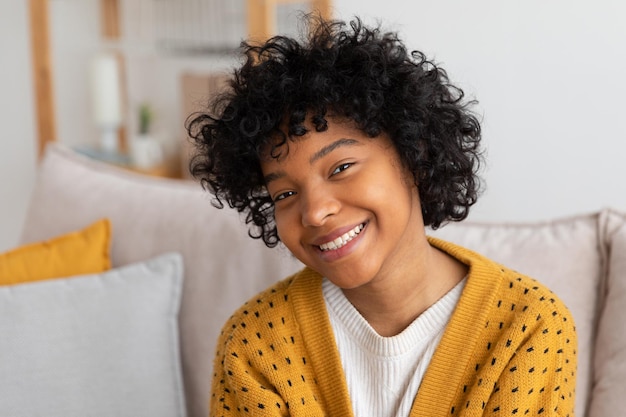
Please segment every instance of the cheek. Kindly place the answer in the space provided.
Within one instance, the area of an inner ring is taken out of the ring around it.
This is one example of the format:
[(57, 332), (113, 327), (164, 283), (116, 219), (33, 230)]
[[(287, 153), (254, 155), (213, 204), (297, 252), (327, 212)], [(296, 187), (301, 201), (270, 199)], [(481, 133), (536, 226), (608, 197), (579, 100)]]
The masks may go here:
[(278, 235), (279, 235), (280, 240), (284, 242), (285, 238), (284, 233), (285, 228), (284, 225), (284, 219), (279, 213), (275, 213), (274, 215), (274, 219)]
[(295, 238), (294, 233), (297, 230), (294, 224), (293, 216), (290, 215), (288, 211), (282, 210), (274, 213), (274, 218), (276, 226), (277, 232), (281, 241), (288, 247)]
[(365, 186), (360, 187), (360, 194), (353, 195), (355, 198), (362, 199), (381, 206), (398, 206), (406, 201), (407, 196), (411, 194), (414, 187), (410, 187), (397, 173), (394, 169), (390, 169), (384, 172), (369, 176), (365, 181)]
[(386, 224), (389, 222), (395, 223), (406, 216), (411, 216), (412, 212), (419, 209), (419, 199), (417, 187), (406, 181), (401, 177), (397, 175), (391, 175), (396, 173), (391, 171), (385, 178), (378, 178), (367, 187), (366, 197), (363, 201), (369, 203), (380, 216), (378, 220)]

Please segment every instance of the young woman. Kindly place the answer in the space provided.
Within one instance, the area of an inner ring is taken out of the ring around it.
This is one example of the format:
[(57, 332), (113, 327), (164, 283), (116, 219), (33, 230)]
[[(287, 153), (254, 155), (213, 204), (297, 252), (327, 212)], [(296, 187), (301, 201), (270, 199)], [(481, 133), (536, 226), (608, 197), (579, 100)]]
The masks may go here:
[(364, 26), (358, 18), (349, 24), (308, 18), (313, 30), (305, 41), (278, 36), (261, 45), (244, 44), (245, 62), (234, 74), (228, 91), (216, 100), (210, 112), (196, 116), (188, 125), (198, 150), (191, 170), (214, 195), (216, 206), (230, 206), (245, 214), (251, 235), (271, 247), (281, 243), (307, 267), (242, 305), (224, 326), (217, 348), (210, 415), (301, 416), (473, 416), (544, 415), (573, 416), (576, 357), (576, 337), (572, 317), (558, 298), (540, 284), (468, 250), (427, 236), (424, 228), (464, 219), (477, 197), (479, 187), (480, 125), (463, 101), (462, 91), (450, 84), (445, 72), (418, 52), (409, 53), (396, 35)]

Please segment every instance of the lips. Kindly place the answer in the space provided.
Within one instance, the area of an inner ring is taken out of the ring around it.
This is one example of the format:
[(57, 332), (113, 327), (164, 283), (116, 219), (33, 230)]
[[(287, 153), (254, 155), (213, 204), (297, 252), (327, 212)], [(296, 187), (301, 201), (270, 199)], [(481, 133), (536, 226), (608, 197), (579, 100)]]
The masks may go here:
[(333, 240), (319, 245), (320, 250), (324, 252), (336, 250), (344, 246), (361, 232), (365, 226), (365, 224), (359, 224), (359, 225)]

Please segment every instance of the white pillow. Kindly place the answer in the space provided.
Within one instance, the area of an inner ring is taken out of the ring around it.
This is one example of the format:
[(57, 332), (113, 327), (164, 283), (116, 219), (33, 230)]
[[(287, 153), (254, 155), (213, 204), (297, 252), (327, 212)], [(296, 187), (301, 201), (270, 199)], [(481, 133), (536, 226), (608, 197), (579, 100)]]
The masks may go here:
[(103, 273), (0, 287), (0, 416), (45, 416), (50, 417), (94, 416), (163, 417), (185, 416), (185, 411), (180, 364), (177, 319), (181, 296), (182, 278), (182, 257), (173, 253)]

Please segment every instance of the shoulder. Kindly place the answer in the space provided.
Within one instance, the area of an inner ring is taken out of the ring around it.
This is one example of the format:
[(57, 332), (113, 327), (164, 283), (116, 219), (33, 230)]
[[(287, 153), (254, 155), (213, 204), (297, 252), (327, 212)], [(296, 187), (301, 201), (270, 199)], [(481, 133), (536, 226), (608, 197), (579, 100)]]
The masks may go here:
[(501, 349), (495, 348), (493, 353), (506, 357), (511, 354), (507, 367), (499, 382), (504, 392), (509, 392), (525, 384), (525, 390), (530, 393), (536, 391), (541, 396), (546, 396), (538, 402), (537, 409), (572, 409), (575, 389), (577, 358), (577, 335), (574, 320), (569, 310), (559, 297), (544, 285), (534, 279), (509, 269), (505, 268), (496, 305), (492, 309), (493, 317), (506, 317), (505, 328), (500, 331), (498, 340), (505, 347)]
[(495, 303), (498, 308), (506, 307), (517, 313), (524, 313), (530, 310), (548, 312), (553, 316), (571, 316), (570, 312), (560, 298), (542, 283), (531, 277), (510, 268), (467, 248), (435, 238), (429, 238), (429, 242), (434, 246), (454, 257), (470, 267), (469, 280), (473, 281), (473, 285), (481, 288), (484, 297), (487, 289), (493, 293)]
[(512, 270), (503, 267), (502, 284), (499, 288), (498, 297), (495, 309), (500, 310), (510, 310), (511, 321), (516, 324), (519, 333), (527, 337), (531, 335), (538, 336), (548, 344), (550, 340), (560, 345), (570, 345), (576, 347), (576, 337), (575, 324), (571, 313), (562, 300), (546, 286), (532, 278)]
[(321, 277), (309, 269), (305, 268), (300, 271), (283, 279), (260, 293), (249, 299), (234, 312), (225, 323), (220, 334), (219, 345), (226, 345), (232, 340), (234, 335), (242, 336), (249, 333), (255, 334), (267, 327), (274, 328), (276, 324), (281, 323), (278, 327), (285, 328), (295, 324), (293, 318), (293, 294), (298, 288), (315, 286), (317, 281), (321, 281)]
[(485, 320), (503, 326), (512, 326), (519, 331), (522, 338), (539, 331), (557, 338), (564, 335), (563, 342), (575, 342), (575, 326), (571, 313), (561, 299), (546, 286), (535, 279), (505, 266), (469, 249), (439, 239), (429, 238), (431, 244), (469, 266), (468, 281), (462, 297), (464, 304), (468, 305), (471, 319), (475, 319), (477, 313), (486, 314)]

